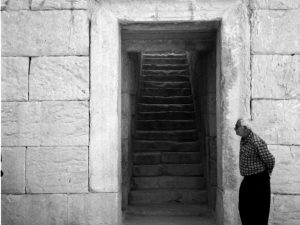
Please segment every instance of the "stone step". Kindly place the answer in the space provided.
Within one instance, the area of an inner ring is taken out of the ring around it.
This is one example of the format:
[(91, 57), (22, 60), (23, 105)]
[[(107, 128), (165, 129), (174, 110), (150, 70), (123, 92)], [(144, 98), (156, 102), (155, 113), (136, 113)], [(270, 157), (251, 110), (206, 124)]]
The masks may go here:
[(138, 103), (138, 111), (141, 112), (149, 112), (170, 111), (187, 111), (194, 112), (194, 105), (192, 104), (148, 104)]
[(136, 123), (136, 129), (139, 130), (174, 130), (194, 129), (196, 128), (196, 124), (194, 120), (137, 120)]
[(143, 54), (143, 58), (145, 59), (154, 58), (158, 58), (162, 59), (169, 58), (173, 58), (171, 59), (177, 58), (182, 59), (182, 58), (186, 59), (186, 54), (179, 54), (173, 53), (175, 54), (171, 53), (173, 54), (166, 53), (168, 54)]
[(189, 88), (191, 87), (189, 82), (184, 81), (184, 82), (167, 82), (148, 81), (144, 81), (141, 86), (145, 88)]
[(163, 152), (161, 157), (161, 161), (164, 163), (190, 163), (188, 164), (197, 163), (202, 163), (202, 159), (201, 154), (200, 152)]
[(195, 115), (194, 111), (175, 111), (167, 112), (169, 111), (164, 111), (162, 112), (139, 112), (137, 116), (138, 119), (141, 120), (176, 120), (176, 119), (180, 120), (191, 119), (195, 119)]
[(196, 215), (190, 214), (182, 215), (176, 211), (175, 210), (174, 214), (167, 215), (161, 214), (163, 215), (133, 215), (127, 214), (124, 223), (124, 225), (215, 225), (217, 224), (213, 215)]
[(192, 96), (173, 96), (169, 97), (159, 96), (142, 96), (138, 99), (139, 103), (150, 104), (192, 104), (193, 102)]
[(147, 64), (143, 63), (142, 69), (145, 70), (188, 70), (188, 64)]
[(201, 153), (197, 152), (135, 152), (133, 155), (133, 164), (136, 165), (146, 165), (165, 164), (197, 164), (202, 163)]
[(191, 89), (189, 88), (143, 88), (140, 93), (142, 97), (143, 96), (161, 96), (165, 97), (174, 96), (190, 96), (191, 94)]
[(207, 203), (207, 191), (203, 190), (183, 189), (151, 189), (149, 190), (131, 190), (129, 194), (129, 203), (132, 204), (148, 204), (155, 203), (153, 204), (168, 203)]
[(142, 75), (141, 78), (144, 81), (149, 81), (162, 82), (166, 81), (167, 82), (171, 82), (176, 81), (174, 82), (183, 81), (189, 81), (189, 76), (183, 75)]
[(159, 152), (150, 152), (148, 153), (135, 153), (133, 157), (133, 164), (136, 165), (148, 165), (161, 164), (161, 153)]
[(132, 177), (131, 187), (133, 190), (148, 189), (204, 189), (205, 187), (205, 180), (203, 177), (197, 176), (189, 176), (191, 177), (183, 176), (157, 176), (155, 177)]
[(189, 71), (186, 69), (178, 70), (174, 69), (176, 70), (149, 70), (143, 69), (142, 71), (142, 75), (187, 75), (185, 76), (189, 75)]
[(165, 175), (184, 176), (203, 176), (203, 165), (201, 164), (159, 164), (155, 165), (137, 165), (133, 166), (133, 176), (138, 177), (142, 177), (161, 176)]
[(137, 152), (162, 152), (160, 151), (169, 152), (167, 151), (176, 152), (195, 152), (200, 151), (200, 147), (201, 145), (200, 141), (186, 142), (166, 141), (151, 141), (139, 140), (135, 140), (134, 143), (134, 151)]
[(196, 129), (192, 130), (181, 130), (165, 131), (159, 130), (161, 131), (143, 131), (137, 130), (135, 135), (136, 139), (145, 140), (167, 140), (186, 141), (193, 141), (198, 140), (198, 133)]
[[(127, 211), (125, 212), (129, 215), (154, 216), (176, 216), (175, 219), (179, 216), (208, 216), (210, 215), (210, 211), (207, 205), (205, 204), (198, 204), (176, 203), (165, 203), (163, 204), (147, 204), (129, 205)], [(199, 222), (201, 218), (198, 218), (198, 223), (195, 223), (195, 225), (201, 224)], [(189, 225), (191, 224), (185, 223), (179, 224), (181, 225)], [(171, 223), (170, 222), (170, 217), (167, 224)], [(140, 223), (139, 225), (145, 225), (144, 223)], [(151, 224), (153, 223), (148, 223)]]
[(187, 62), (186, 58), (144, 58), (143, 60), (143, 64), (161, 64), (159, 63), (164, 64), (185, 64)]

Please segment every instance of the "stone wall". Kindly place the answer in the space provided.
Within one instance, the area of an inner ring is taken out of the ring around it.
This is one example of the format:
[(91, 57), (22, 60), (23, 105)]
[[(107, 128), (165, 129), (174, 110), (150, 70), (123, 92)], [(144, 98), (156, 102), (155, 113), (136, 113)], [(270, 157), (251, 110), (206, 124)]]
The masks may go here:
[(267, 1), (253, 0), (250, 5), (251, 9), (251, 59), (252, 77), (251, 84), (252, 86), (251, 111), (255, 129), (267, 142), (271, 151), (275, 155), (276, 163), (271, 179), (272, 191), (272, 199), (270, 219), (272, 224), (289, 225), (295, 225), (300, 223), (300, 178), (299, 174), (300, 168), (300, 99), (300, 42), (299, 38), (300, 32), (300, 22), (298, 18), (300, 17), (300, 1), (278, 0), (271, 0)]
[(197, 120), (197, 124), (199, 131), (199, 137), (202, 143), (200, 151), (202, 155), (206, 181), (206, 186), (208, 193), (208, 200), (209, 206), (214, 213), (216, 209), (217, 171), (217, 165), (216, 124), (216, 53), (214, 48), (209, 51), (197, 52), (190, 53), (190, 61), (192, 65), (192, 87), (194, 100), (196, 108)]
[[(116, 98), (114, 92), (118, 86), (114, 79), (101, 79), (102, 74), (94, 74), (94, 80), (90, 80), (91, 56), (91, 21), (88, 16), (88, 2), (96, 2), (85, 0), (1, 0), (2, 18), (2, 50), (1, 67), (2, 93), (2, 168), (4, 175), (1, 180), (2, 184), (2, 224), (50, 224), (104, 224), (111, 225), (120, 223), (121, 197), (117, 189), (116, 161), (105, 160), (106, 152), (116, 145), (102, 145), (101, 141), (111, 138), (106, 136), (102, 139), (91, 132), (91, 114), (95, 111), (96, 118), (104, 124), (94, 126), (104, 132), (107, 127), (116, 125), (115, 121), (106, 121), (102, 115), (103, 108), (94, 108), (90, 105), (91, 95), (91, 83), (103, 84), (96, 93), (100, 96), (106, 90), (103, 105), (109, 104), (109, 94), (114, 102)], [(249, 12), (251, 28), (251, 102), (247, 102), (251, 107), (251, 115), (255, 124), (255, 129), (268, 143), (276, 158), (276, 166), (272, 176), (272, 187), (271, 224), (290, 225), (300, 224), (300, 186), (299, 165), (300, 157), (299, 80), (300, 26), (299, 22), (300, 6), (299, 1), (283, 0), (250, 0)], [(115, 13), (122, 14), (121, 20), (127, 20), (132, 15), (145, 21), (171, 20), (186, 21), (220, 19), (229, 8), (246, 1), (235, 0), (203, 2), (199, 0), (183, 6), (183, 1), (178, 1), (170, 7), (166, 7), (167, 1), (155, 1), (144, 8), (141, 1), (112, 1), (99, 1), (108, 9), (113, 8)], [(229, 63), (239, 62), (240, 53), (230, 48), (231, 43), (241, 42), (238, 29), (237, 18), (225, 20), (224, 31), (228, 35), (221, 44), (228, 45), (220, 55), (228, 55), (222, 62), (223, 68), (233, 68), (221, 71), (227, 76), (222, 80), (225, 88), (236, 88), (228, 85), (227, 80), (235, 80), (227, 74), (237, 74), (243, 65)], [(230, 189), (233, 175), (227, 174), (235, 164), (230, 166), (227, 161), (224, 168), (224, 174), (231, 176), (223, 182), (224, 190), (219, 190), (221, 197), (226, 203), (220, 211), (227, 217), (236, 215), (231, 199), (236, 199), (237, 193), (235, 189)], [(100, 26), (105, 35), (118, 33), (117, 18), (106, 12), (103, 23), (108, 23), (110, 27)], [(104, 45), (96, 40), (93, 44), (105, 51), (116, 50), (119, 46), (110, 44), (119, 43), (118, 37), (106, 38)], [(90, 151), (92, 137), (100, 139), (99, 148), (93, 150), (104, 154), (95, 154)], [(101, 56), (106, 63), (120, 55), (105, 52)], [(231, 96), (225, 96), (224, 109), (228, 110)], [(226, 153), (235, 156), (234, 149), (228, 148)], [(231, 135), (222, 138), (228, 138), (228, 143), (236, 141)], [(108, 110), (115, 119), (117, 109)], [(109, 89), (104, 87), (110, 82), (115, 82)], [(233, 219), (222, 218), (228, 225)], [(97, 18), (93, 18), (95, 23), (102, 23)], [(218, 167), (223, 167), (223, 162), (218, 161)], [(229, 124), (220, 124), (226, 130)], [(234, 115), (227, 114), (231, 122)], [(103, 71), (108, 71), (109, 62)], [(137, 6), (129, 10), (130, 4)], [(112, 74), (119, 73), (117, 67)], [(112, 163), (113, 169), (106, 168)], [(93, 63), (97, 66), (102, 62)], [(236, 156), (232, 161), (237, 162)], [(96, 30), (94, 36), (99, 35)]]
[(2, 57), (1, 61), (2, 101), (2, 169), (5, 175), (1, 178), (2, 186), (2, 224), (10, 225), (27, 224), (96, 224), (100, 221), (104, 224), (118, 224), (118, 218), (112, 210), (121, 198), (116, 193), (90, 193), (89, 188), (89, 107), (90, 92), (89, 49), (89, 24), (87, 0), (31, 0), (1, 0), (2, 18)]

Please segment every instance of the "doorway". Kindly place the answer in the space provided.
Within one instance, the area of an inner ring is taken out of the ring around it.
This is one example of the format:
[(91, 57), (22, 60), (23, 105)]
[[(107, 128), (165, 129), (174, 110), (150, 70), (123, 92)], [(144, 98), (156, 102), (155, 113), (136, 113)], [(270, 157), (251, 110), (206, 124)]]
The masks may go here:
[(217, 184), (216, 141), (216, 57), (217, 32), (220, 24), (216, 21), (203, 23), (147, 23), (127, 24), (122, 26), (122, 169), (122, 209), (127, 215), (142, 216), (168, 216), (181, 215), (186, 217), (197, 216), (201, 218), (213, 217), (216, 209), (216, 189)]

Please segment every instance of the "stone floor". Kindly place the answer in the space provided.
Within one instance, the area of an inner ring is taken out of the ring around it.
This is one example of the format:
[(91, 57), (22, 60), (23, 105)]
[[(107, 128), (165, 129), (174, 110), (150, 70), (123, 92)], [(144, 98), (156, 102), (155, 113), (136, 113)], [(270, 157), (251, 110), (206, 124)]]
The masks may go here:
[(124, 225), (214, 225), (216, 224), (213, 218), (194, 216), (127, 216), (123, 224)]

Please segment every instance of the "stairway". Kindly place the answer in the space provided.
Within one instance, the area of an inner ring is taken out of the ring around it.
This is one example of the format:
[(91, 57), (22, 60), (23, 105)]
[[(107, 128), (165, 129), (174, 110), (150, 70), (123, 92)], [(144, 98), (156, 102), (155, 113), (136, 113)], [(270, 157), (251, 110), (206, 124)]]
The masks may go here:
[(203, 175), (203, 168), (195, 118), (195, 114), (190, 82), (189, 67), (185, 53), (150, 53), (143, 54), (139, 93), (137, 105), (137, 111), (136, 130), (134, 139), (133, 174), (129, 196), (129, 203), (127, 214), (141, 216), (209, 216), (209, 211), (207, 205), (207, 193), (205, 185), (205, 179)]

